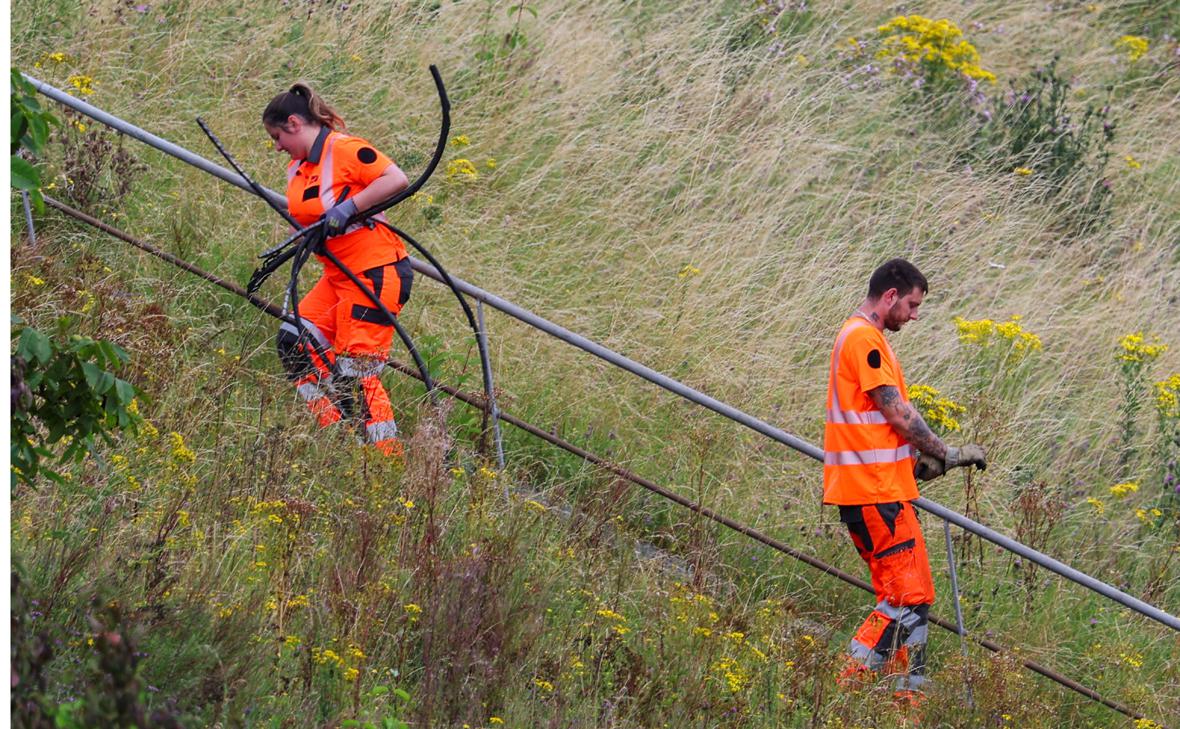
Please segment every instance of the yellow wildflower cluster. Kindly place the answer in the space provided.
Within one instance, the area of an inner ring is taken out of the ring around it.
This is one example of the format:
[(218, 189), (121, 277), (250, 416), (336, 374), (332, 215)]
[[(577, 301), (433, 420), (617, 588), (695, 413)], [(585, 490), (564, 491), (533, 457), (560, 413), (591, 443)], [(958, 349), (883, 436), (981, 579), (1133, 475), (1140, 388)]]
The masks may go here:
[(1042, 350), (1043, 346), (1040, 337), (1023, 329), (1020, 323), (1021, 315), (1013, 315), (1008, 321), (998, 323), (990, 319), (968, 320), (961, 317), (954, 318), (960, 342), (967, 344), (977, 344), (986, 349), (999, 340), (1006, 341), (1011, 349), (1007, 359), (1009, 364), (1015, 364), (1025, 357), (1029, 352)]
[(701, 269), (690, 264), (688, 264), (682, 268), (678, 274), (678, 278), (683, 279), (694, 277), (702, 273)]
[(1013, 173), (1019, 176), (1029, 176), (1034, 174), (1034, 170), (1030, 168), (1026, 167), (1017, 167), (1013, 169)]
[(1136, 719), (1134, 725), (1135, 729), (1164, 729), (1163, 725), (1147, 718)]
[(72, 75), (66, 81), (79, 93), (86, 95), (94, 94), (93, 86), (94, 79), (86, 75)]
[(1169, 419), (1180, 419), (1180, 373), (1171, 375), (1168, 379), (1154, 383), (1153, 387), (1155, 395), (1155, 407), (1161, 417)]
[(940, 426), (948, 432), (956, 432), (961, 430), (961, 426), (954, 416), (966, 414), (966, 408), (947, 398), (941, 397), (941, 393), (935, 388), (923, 385), (912, 385), (907, 388), (908, 396), (912, 403), (920, 409), (929, 424)]
[(1127, 54), (1127, 59), (1131, 62), (1135, 62), (1139, 60), (1148, 52), (1150, 44), (1149, 39), (1145, 37), (1132, 35), (1124, 35), (1114, 42), (1115, 49), (1125, 50)]
[(1142, 331), (1127, 334), (1119, 340), (1120, 351), (1117, 358), (1123, 362), (1135, 364), (1144, 364), (1156, 359), (1168, 350), (1168, 346), (1160, 342), (1158, 335), (1152, 335), (1151, 343), (1147, 343), (1146, 339)]
[(722, 676), (729, 691), (734, 695), (740, 693), (750, 686), (751, 679), (750, 674), (736, 659), (729, 657), (724, 657), (712, 667), (712, 671)]
[(1150, 509), (1139, 508), (1134, 512), (1137, 519), (1145, 524), (1147, 524), (1162, 516), (1162, 511), (1158, 508), (1154, 507)]
[(454, 147), (459, 148), (470, 145), (470, 138), (466, 135), (457, 135), (451, 139), (450, 144)]
[(176, 463), (191, 463), (195, 462), (195, 453), (185, 445), (184, 438), (180, 433), (174, 431), (168, 434), (172, 445), (171, 456)]
[(627, 621), (626, 617), (606, 607), (597, 610), (595, 614), (613, 623), (609, 626), (613, 632), (621, 636), (631, 632), (629, 627), (626, 626)]
[(1139, 490), (1139, 486), (1138, 482), (1131, 481), (1112, 485), (1109, 490), (1111, 494), (1118, 498), (1123, 498)]
[(448, 180), (475, 181), (479, 175), (475, 165), (469, 159), (463, 158), (458, 158), (448, 162), (446, 173)]
[(51, 63), (56, 65), (60, 65), (72, 60), (69, 56), (61, 52), (53, 52), (51, 53), (44, 53), (39, 60), (34, 63), (34, 68), (41, 69), (47, 63)]
[(945, 70), (974, 79), (995, 82), (996, 76), (979, 65), (980, 55), (974, 46), (964, 38), (962, 32), (955, 23), (947, 19), (933, 20), (919, 15), (897, 16), (888, 23), (878, 27), (878, 34), (883, 37), (882, 49), (876, 54), (880, 58), (897, 58), (908, 63), (921, 65), (937, 73)]
[(553, 693), (555, 689), (554, 683), (542, 679), (534, 677), (533, 682), (534, 685), (547, 693)]
[(1129, 155), (1125, 155), (1124, 160), (1129, 168), (1134, 169), (1141, 169), (1142, 165), (1133, 155), (1127, 154)]
[(1103, 514), (1105, 509), (1105, 504), (1100, 500), (1094, 497), (1090, 497), (1085, 500), (1095, 511), (1099, 515)]

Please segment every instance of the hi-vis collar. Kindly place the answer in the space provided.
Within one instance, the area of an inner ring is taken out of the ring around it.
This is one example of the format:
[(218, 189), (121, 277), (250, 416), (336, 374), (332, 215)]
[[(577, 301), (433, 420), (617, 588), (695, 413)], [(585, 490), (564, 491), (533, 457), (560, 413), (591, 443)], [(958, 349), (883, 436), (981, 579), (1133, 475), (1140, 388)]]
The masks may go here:
[(323, 149), (327, 138), (332, 130), (327, 126), (322, 124), (321, 129), (309, 151), (306, 161), (312, 164), (319, 164), (323, 153)]

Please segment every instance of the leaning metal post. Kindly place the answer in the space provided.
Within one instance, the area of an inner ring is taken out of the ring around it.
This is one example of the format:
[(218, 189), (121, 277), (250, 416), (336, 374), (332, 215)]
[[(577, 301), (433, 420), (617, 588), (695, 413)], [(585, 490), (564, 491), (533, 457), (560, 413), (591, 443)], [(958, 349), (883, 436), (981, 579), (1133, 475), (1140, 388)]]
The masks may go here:
[(34, 225), (30, 203), (30, 197), (27, 191), (22, 190), (21, 194), (23, 209), (28, 235), (29, 246), (36, 247), (36, 241)]
[[(955, 611), (957, 632), (960, 638), (961, 650), (965, 659), (968, 655), (966, 640), (967, 634), (964, 623), (961, 605), (956, 566), (950, 529), (950, 522), (944, 519), (943, 521), (949, 571), (949, 577), (952, 590)], [(967, 679), (966, 685), (968, 707), (974, 708), (972, 684)]]
[[(490, 365), (488, 358), (482, 358), (485, 380), (489, 384), (488, 397), (498, 469), (502, 471), (505, 466), (502, 438), (499, 420), (499, 409), (495, 398), (494, 387)], [(477, 299), (476, 305), (478, 328), (478, 335), (480, 339), (480, 347), (487, 352), (487, 333), (485, 325), (482, 301)], [(505, 488), (507, 496), (507, 486)]]

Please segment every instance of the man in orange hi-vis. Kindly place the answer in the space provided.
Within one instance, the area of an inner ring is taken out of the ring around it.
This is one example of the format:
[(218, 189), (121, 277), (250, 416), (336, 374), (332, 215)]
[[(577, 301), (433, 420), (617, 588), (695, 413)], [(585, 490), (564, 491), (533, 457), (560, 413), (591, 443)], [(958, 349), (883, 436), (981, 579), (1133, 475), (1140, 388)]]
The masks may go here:
[(824, 446), (824, 503), (836, 505), (860, 556), (869, 567), (878, 604), (853, 637), (840, 683), (845, 686), (862, 685), (883, 670), (895, 677), (895, 697), (904, 703), (917, 703), (925, 683), (925, 653), (929, 611), (935, 595), (925, 544), (912, 502), (919, 496), (915, 477), (927, 480), (941, 475), (949, 468), (973, 465), (983, 470), (987, 458), (981, 445), (949, 447), (935, 435), (908, 399), (902, 368), (884, 336), (884, 330), (896, 332), (907, 322), (918, 319), (918, 309), (928, 289), (927, 280), (914, 265), (898, 257), (883, 264), (870, 276), (868, 296), (842, 326), (831, 353)]

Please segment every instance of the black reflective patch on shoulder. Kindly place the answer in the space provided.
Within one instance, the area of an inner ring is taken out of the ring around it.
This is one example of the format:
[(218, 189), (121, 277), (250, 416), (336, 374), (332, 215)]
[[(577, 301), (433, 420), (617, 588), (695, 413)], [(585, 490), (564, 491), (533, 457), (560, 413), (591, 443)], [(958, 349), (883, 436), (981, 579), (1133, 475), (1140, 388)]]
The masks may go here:
[(319, 197), (320, 186), (316, 185), (304, 189), (302, 200), (305, 201)]
[(880, 350), (874, 349), (869, 352), (867, 359), (868, 363), (871, 368), (878, 369), (882, 366), (882, 362)]
[(371, 164), (377, 160), (377, 153), (372, 147), (362, 147), (357, 153), (358, 160), (365, 164)]

